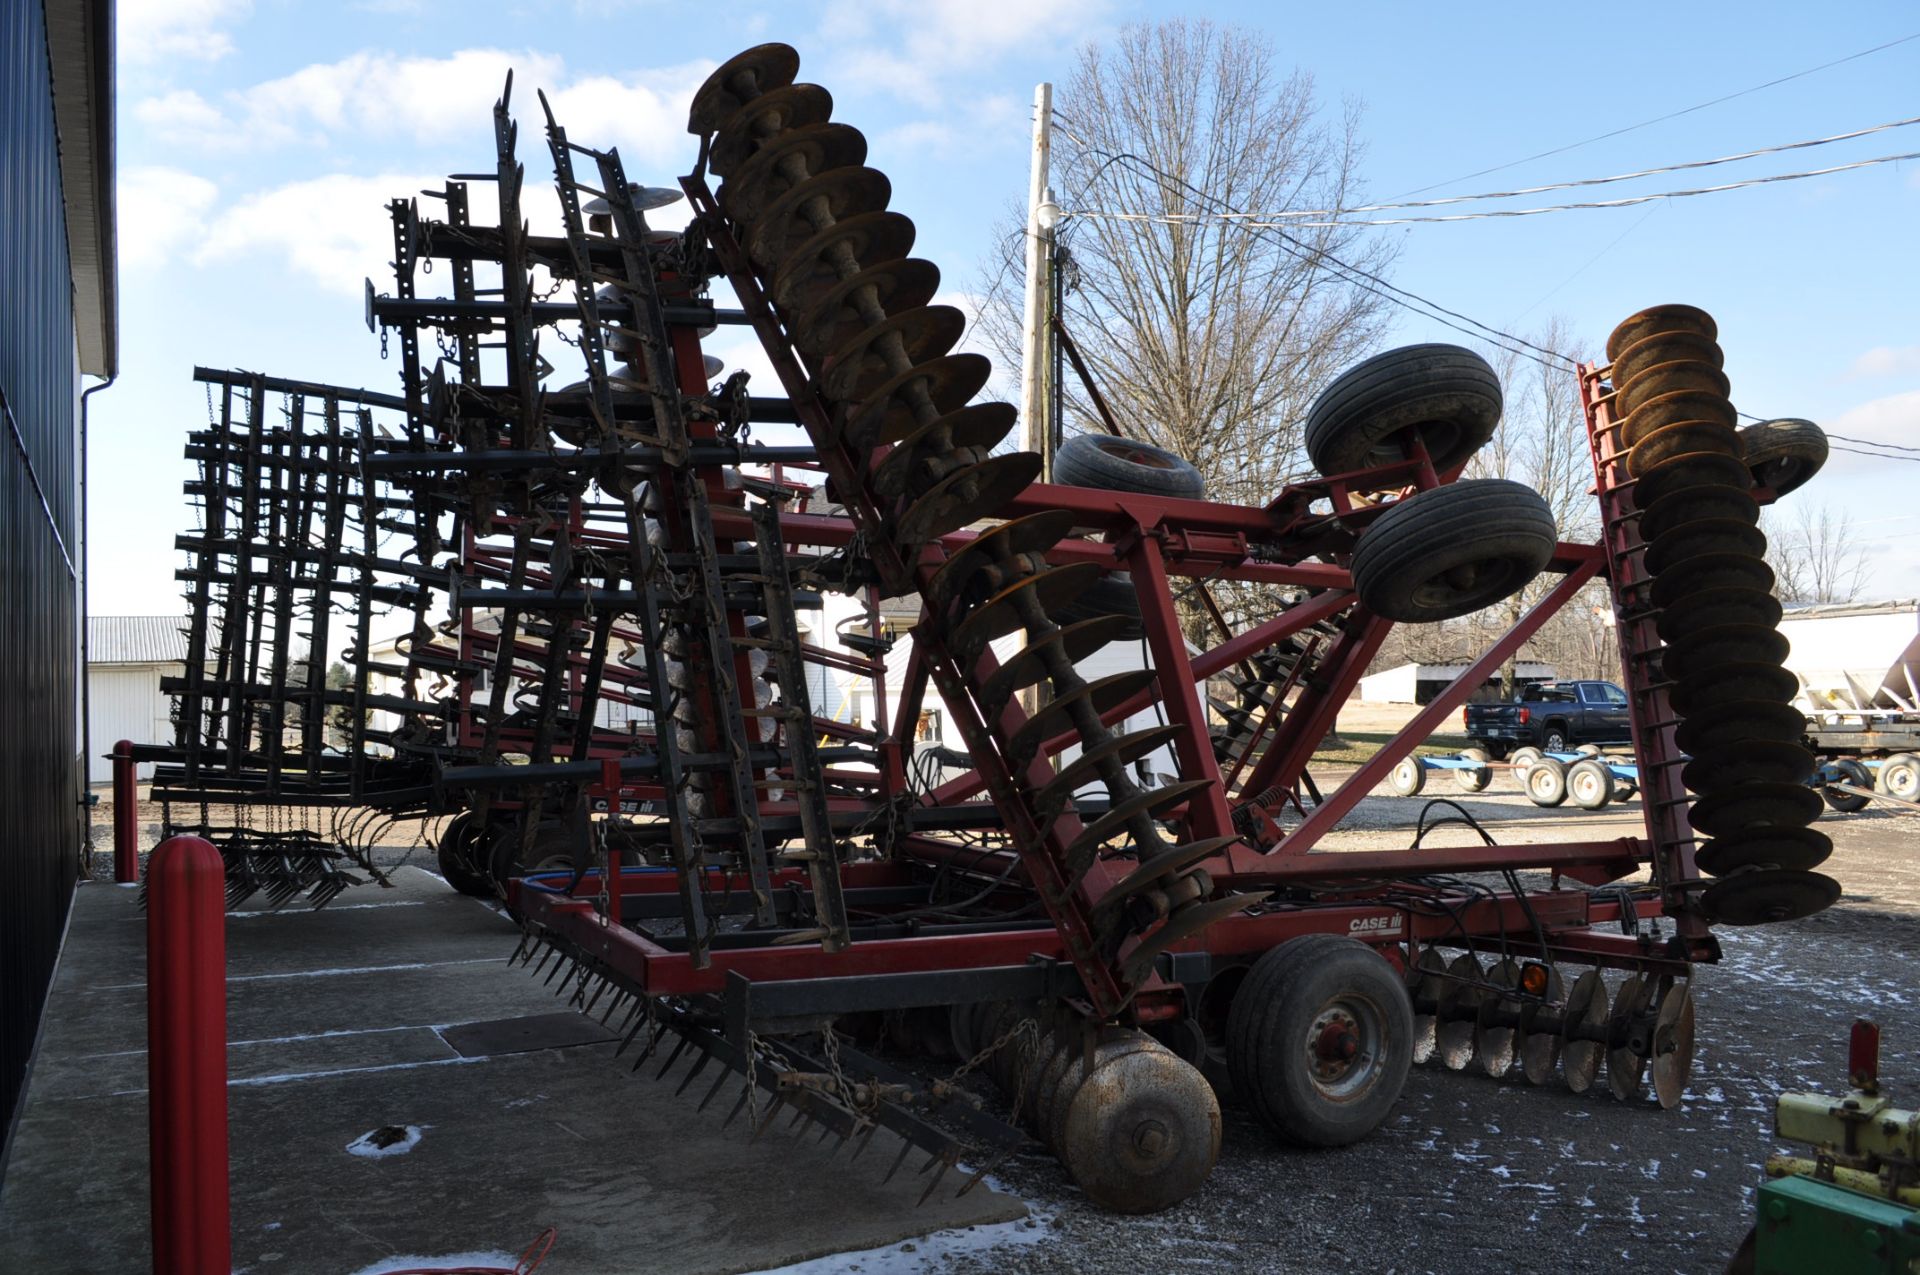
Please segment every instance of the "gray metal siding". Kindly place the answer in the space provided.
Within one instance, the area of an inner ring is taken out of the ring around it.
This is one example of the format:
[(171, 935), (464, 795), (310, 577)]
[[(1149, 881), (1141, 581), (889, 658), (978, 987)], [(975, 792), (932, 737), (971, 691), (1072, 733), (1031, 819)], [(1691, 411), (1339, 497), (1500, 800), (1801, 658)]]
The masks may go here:
[(0, 1111), (11, 1124), (73, 890), (82, 831), (77, 705), (76, 357), (71, 282), (43, 6), (33, 0), (0, 3), (0, 397), (0, 545), (0, 811)]

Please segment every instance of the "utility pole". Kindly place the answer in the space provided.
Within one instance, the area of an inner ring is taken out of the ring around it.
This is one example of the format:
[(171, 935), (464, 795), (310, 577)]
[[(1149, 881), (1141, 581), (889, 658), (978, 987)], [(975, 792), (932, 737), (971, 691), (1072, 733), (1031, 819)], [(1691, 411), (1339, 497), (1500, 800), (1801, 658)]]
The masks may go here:
[(1051, 351), (1049, 306), (1054, 244), (1054, 227), (1058, 212), (1050, 187), (1051, 83), (1040, 83), (1035, 91), (1028, 221), (1026, 226), (1022, 373), (1020, 412), (1022, 449), (1038, 452), (1042, 458), (1042, 480), (1052, 479), (1053, 442), (1048, 417)]

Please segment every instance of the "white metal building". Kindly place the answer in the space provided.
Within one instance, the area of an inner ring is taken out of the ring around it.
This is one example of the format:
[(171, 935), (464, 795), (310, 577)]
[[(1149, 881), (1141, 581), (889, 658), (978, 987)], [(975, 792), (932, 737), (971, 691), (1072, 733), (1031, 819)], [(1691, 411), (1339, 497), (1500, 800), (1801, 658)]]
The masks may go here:
[[(93, 755), (88, 762), (90, 783), (105, 783), (111, 780), (111, 764), (107, 757), (116, 742), (125, 739), (140, 744), (173, 743), (172, 699), (161, 691), (161, 678), (185, 675), (186, 617), (168, 616), (92, 616), (88, 619), (88, 716)], [(143, 764), (138, 771), (142, 779), (150, 778), (152, 764)]]
[[(1468, 668), (1467, 664), (1433, 664), (1409, 663), (1362, 677), (1359, 684), (1359, 700), (1372, 703), (1426, 704)], [(1553, 665), (1530, 661), (1519, 661), (1516, 668), (1516, 679), (1521, 682), (1548, 681), (1557, 677)], [(1501, 681), (1496, 675), (1486, 685), (1497, 691)]]

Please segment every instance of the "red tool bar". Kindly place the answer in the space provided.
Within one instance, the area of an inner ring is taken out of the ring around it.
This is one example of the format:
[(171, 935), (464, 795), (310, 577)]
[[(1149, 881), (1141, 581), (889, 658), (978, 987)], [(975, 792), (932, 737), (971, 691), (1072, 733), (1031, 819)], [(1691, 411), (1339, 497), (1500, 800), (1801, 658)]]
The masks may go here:
[(224, 865), (219, 851), (205, 839), (183, 836), (170, 838), (155, 850), (148, 871), (147, 946), (151, 1224), (155, 1275), (224, 1275), (231, 1267), (228, 1137), (224, 915)]

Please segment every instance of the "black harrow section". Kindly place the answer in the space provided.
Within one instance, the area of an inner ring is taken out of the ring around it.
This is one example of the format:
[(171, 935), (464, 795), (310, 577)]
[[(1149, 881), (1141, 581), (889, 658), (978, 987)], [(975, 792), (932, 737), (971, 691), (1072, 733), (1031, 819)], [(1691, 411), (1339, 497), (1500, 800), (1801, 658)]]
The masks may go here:
[(1679, 747), (1689, 756), (1681, 780), (1695, 796), (1686, 817), (1702, 838), (1693, 852), (1697, 867), (1718, 879), (1701, 893), (1699, 905), (1717, 923), (1748, 925), (1807, 916), (1838, 901), (1840, 886), (1813, 870), (1831, 854), (1831, 840), (1809, 827), (1822, 806), (1818, 793), (1807, 785), (1815, 760), (1803, 743), (1805, 716), (1792, 703), (1798, 679), (1781, 666), (1788, 646), (1776, 629), (1781, 615), (1752, 488), (1713, 318), (1695, 307), (1667, 304), (1637, 314), (1617, 327), (1607, 344), (1613, 399), (1644, 548), (1645, 585), (1635, 603), (1654, 615)]

